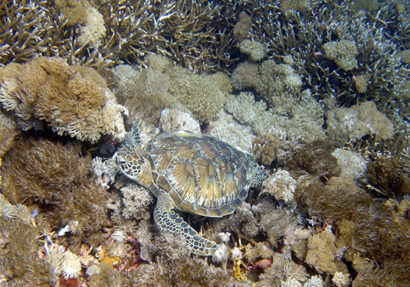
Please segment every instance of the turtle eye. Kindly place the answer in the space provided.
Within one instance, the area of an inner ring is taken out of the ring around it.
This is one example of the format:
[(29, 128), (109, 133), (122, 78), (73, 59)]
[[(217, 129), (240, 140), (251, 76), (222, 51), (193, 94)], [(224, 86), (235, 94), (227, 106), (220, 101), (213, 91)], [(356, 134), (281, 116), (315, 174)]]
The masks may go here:
[(117, 164), (121, 165), (125, 165), (126, 164), (126, 160), (121, 158), (118, 158), (118, 156), (116, 162), (117, 160)]
[(115, 158), (116, 163), (119, 165), (123, 165), (127, 164), (127, 161), (125, 155), (121, 153), (117, 153), (116, 157)]

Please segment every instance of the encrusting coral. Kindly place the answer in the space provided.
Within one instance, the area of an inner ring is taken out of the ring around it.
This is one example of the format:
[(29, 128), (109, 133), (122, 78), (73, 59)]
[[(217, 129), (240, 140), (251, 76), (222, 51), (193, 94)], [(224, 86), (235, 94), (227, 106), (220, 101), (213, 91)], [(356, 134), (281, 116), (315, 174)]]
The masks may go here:
[(56, 8), (62, 13), (67, 20), (67, 24), (71, 26), (80, 25), (80, 34), (78, 37), (79, 44), (83, 46), (87, 44), (98, 45), (100, 41), (105, 35), (106, 29), (104, 25), (104, 19), (102, 15), (96, 8), (92, 7), (90, 3), (86, 0), (75, 1), (69, 0), (56, 0), (55, 3)]
[(240, 43), (240, 51), (245, 54), (248, 55), (251, 60), (255, 62), (262, 60), (265, 56), (265, 49), (262, 43), (255, 41), (253, 41), (246, 39)]
[(334, 60), (339, 67), (346, 71), (352, 70), (357, 67), (357, 60), (354, 58), (358, 55), (358, 51), (356, 45), (354, 41), (344, 40), (329, 42), (324, 44), (323, 46), (327, 59)]
[(0, 102), (4, 110), (12, 112), (22, 122), (20, 127), (26, 130), (36, 125), (36, 121), (43, 120), (54, 131), (61, 135), (67, 134), (80, 140), (96, 141), (103, 135), (109, 134), (120, 141), (125, 135), (122, 114), (127, 112), (124, 107), (116, 103), (116, 98), (105, 85), (105, 81), (91, 68), (85, 68), (70, 66), (62, 59), (55, 58), (39, 57), (23, 65), (12, 63), (0, 69)]
[(12, 148), (3, 159), (3, 164), (1, 168), (2, 179), (1, 188), (3, 194), (12, 204), (36, 204), (44, 214), (48, 221), (56, 226), (68, 225), (71, 231), (75, 233), (90, 232), (99, 230), (107, 220), (107, 213), (106, 204), (108, 200), (108, 194), (98, 183), (92, 171), (90, 154), (82, 154), (81, 145), (74, 143), (69, 143), (65, 145), (47, 140), (37, 140), (29, 138), (20, 137)]
[(393, 137), (394, 131), (393, 123), (383, 114), (378, 111), (374, 102), (369, 101), (361, 103), (359, 106), (353, 106), (349, 108), (337, 108), (327, 112), (327, 131), (330, 138), (337, 142), (343, 141), (347, 141), (350, 139), (355, 140), (359, 139), (368, 134), (375, 134), (383, 139), (389, 139)]

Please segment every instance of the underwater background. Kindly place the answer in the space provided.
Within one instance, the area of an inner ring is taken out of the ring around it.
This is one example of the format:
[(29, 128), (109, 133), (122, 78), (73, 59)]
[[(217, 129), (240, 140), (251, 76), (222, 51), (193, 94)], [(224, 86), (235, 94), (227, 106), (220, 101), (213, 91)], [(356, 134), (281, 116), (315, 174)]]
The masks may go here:
[[(317, 1), (313, 0), (277, 1), (216, 1), (0, 0), (0, 286), (391, 286), (410, 286), (409, 117), (410, 1)], [(161, 132), (182, 129), (213, 136), (251, 154), (270, 175), (259, 188), (250, 189), (248, 199), (231, 215), (220, 218), (204, 218), (188, 214), (180, 214), (203, 236), (218, 243), (220, 252), (210, 257), (192, 256), (183, 239), (159, 232), (152, 217), (156, 199), (149, 191), (106, 169), (103, 163), (115, 153), (130, 127), (138, 121), (142, 147)]]

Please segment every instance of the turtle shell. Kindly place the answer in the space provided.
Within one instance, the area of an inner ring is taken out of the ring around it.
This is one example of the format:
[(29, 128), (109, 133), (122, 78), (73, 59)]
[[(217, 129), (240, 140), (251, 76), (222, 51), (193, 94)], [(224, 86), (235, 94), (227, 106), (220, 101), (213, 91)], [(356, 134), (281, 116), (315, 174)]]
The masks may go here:
[(152, 140), (147, 148), (152, 167), (153, 173), (154, 186), (163, 190), (171, 196), (177, 208), (183, 211), (210, 217), (220, 217), (232, 213), (241, 202), (246, 199), (250, 185), (254, 161), (251, 155), (242, 152), (230, 145), (210, 136), (198, 135), (184, 131), (162, 133)]

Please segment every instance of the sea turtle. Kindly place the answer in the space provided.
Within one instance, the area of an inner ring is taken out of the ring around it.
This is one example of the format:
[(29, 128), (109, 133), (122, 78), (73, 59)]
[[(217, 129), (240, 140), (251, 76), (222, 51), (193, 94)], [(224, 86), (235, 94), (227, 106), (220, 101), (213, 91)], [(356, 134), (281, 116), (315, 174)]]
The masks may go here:
[(186, 131), (163, 132), (154, 138), (148, 145), (147, 149), (143, 150), (140, 145), (138, 125), (135, 125), (128, 133), (121, 148), (113, 155), (120, 172), (130, 179), (150, 190), (157, 197), (157, 202), (154, 212), (154, 219), (161, 232), (167, 232), (184, 236), (193, 253), (205, 256), (213, 255), (217, 247), (216, 243), (201, 236), (176, 213), (173, 209), (208, 217), (221, 217), (233, 213), (236, 207), (247, 198), (249, 187), (258, 186), (266, 177), (266, 173), (263, 168), (257, 165), (251, 155), (245, 153), (222, 141), (210, 136), (196, 134)]

